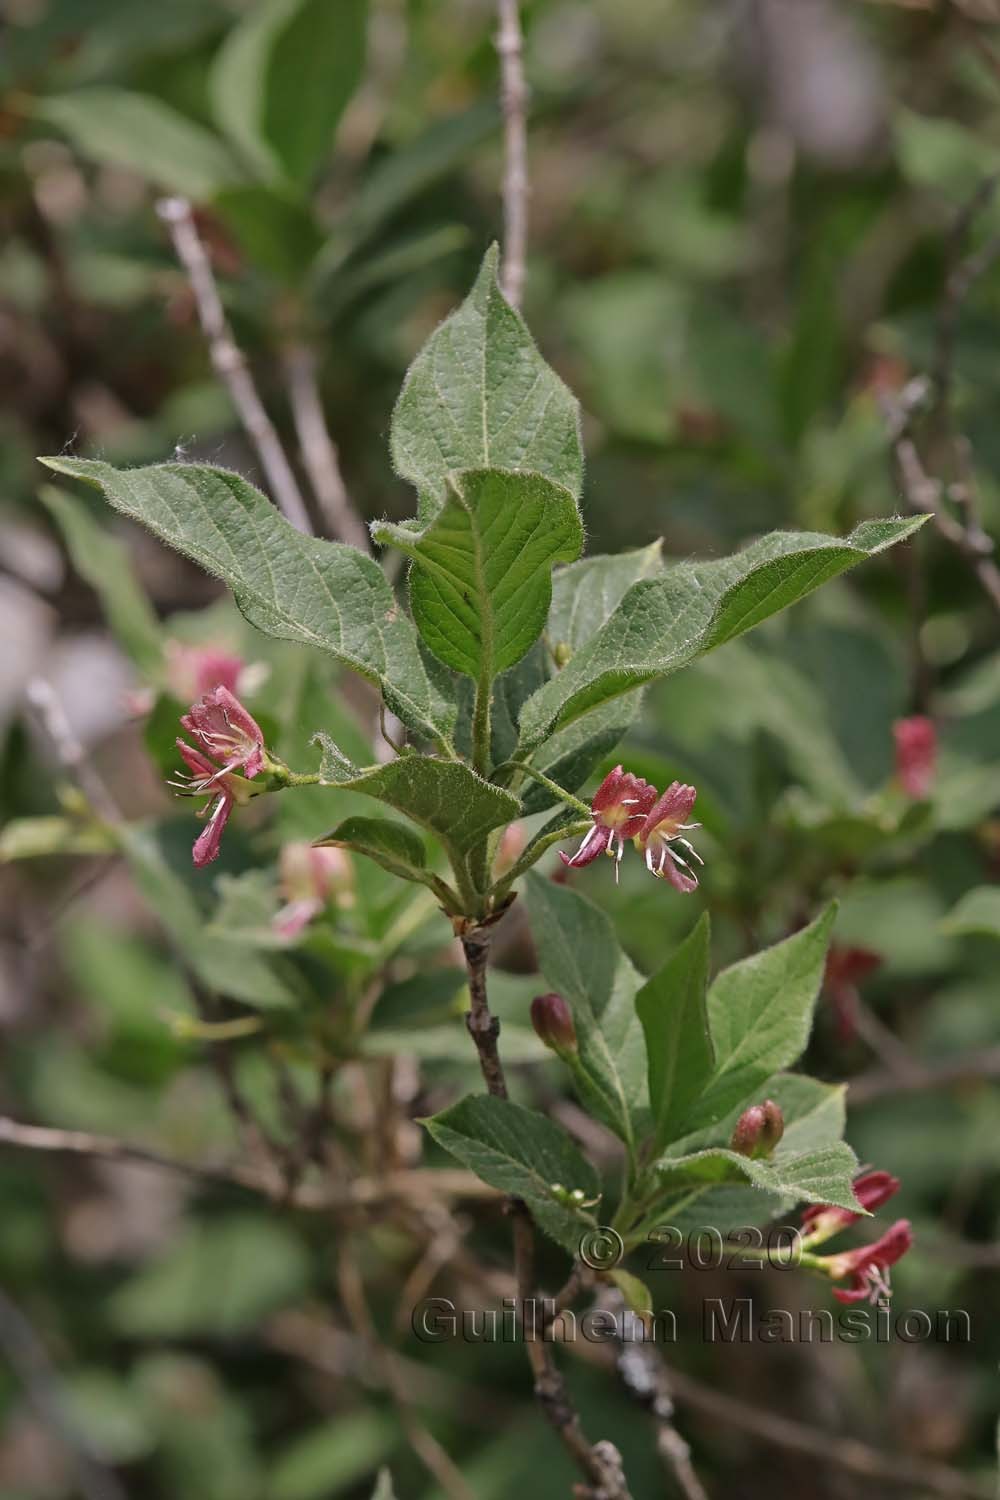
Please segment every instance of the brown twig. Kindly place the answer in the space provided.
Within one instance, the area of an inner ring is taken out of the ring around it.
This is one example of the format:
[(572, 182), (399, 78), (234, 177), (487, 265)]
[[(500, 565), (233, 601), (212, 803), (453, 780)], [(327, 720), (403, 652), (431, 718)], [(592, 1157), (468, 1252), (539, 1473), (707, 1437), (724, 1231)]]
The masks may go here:
[[(385, 1390), (385, 1367), (377, 1367), (367, 1340), (331, 1321), (328, 1308), (310, 1304), (279, 1311), (261, 1329), (265, 1345), (301, 1362), (320, 1373), (378, 1390)], [(453, 1415), (458, 1406), (464, 1421), (471, 1421), (494, 1433), (498, 1424), (513, 1419), (514, 1405), (495, 1387), (477, 1387), (468, 1378), (468, 1372), (450, 1374), (444, 1369), (435, 1369), (425, 1361), (407, 1357), (394, 1348), (383, 1345), (381, 1350), (407, 1385), (419, 1387), (421, 1406)]]
[(502, 194), (504, 229), (501, 287), (508, 301), (518, 309), (521, 304), (525, 274), (529, 183), (527, 171), (527, 125), (526, 120), (528, 96), (523, 67), (523, 40), (518, 0), (497, 0), (498, 29), (496, 43), (501, 69), (501, 99), (504, 129), (504, 161)]
[(855, 989), (853, 1015), (853, 1024), (858, 1034), (882, 1064), (886, 1072), (896, 1077), (905, 1078), (920, 1070), (920, 1065), (909, 1050), (881, 1020)]
[(26, 690), (27, 699), (52, 745), (62, 765), (77, 783), (84, 795), (99, 815), (112, 824), (120, 820), (120, 813), (114, 800), (99, 773), (90, 765), (83, 748), (72, 729), (61, 702), (51, 684), (45, 678), (35, 677), (29, 681)]
[(366, 1348), (395, 1404), (400, 1421), (410, 1446), (450, 1500), (475, 1500), (474, 1493), (449, 1455), (418, 1416), (406, 1380), (391, 1353), (381, 1342), (367, 1302), (363, 1281), (350, 1240), (341, 1243), (338, 1258), (338, 1286), (342, 1302), (356, 1334)]
[(1000, 1046), (973, 1053), (962, 1055), (931, 1067), (913, 1059), (913, 1068), (905, 1074), (879, 1069), (861, 1075), (850, 1082), (848, 1092), (850, 1106), (864, 1105), (880, 1098), (896, 1094), (920, 1092), (979, 1082), (1000, 1077)]
[(342, 474), (338, 452), (326, 424), (317, 375), (316, 355), (305, 344), (294, 344), (285, 350), (284, 359), (289, 399), (302, 459), (317, 501), (332, 535), (366, 553), (371, 551), (368, 530), (353, 508)]
[(939, 409), (944, 413), (950, 408), (951, 388), (954, 371), (955, 347), (958, 320), (962, 305), (976, 281), (984, 274), (1000, 252), (1000, 242), (995, 235), (979, 250), (968, 256), (964, 253), (967, 239), (978, 216), (987, 207), (1000, 185), (1000, 173), (989, 173), (957, 214), (949, 237), (948, 266), (944, 295), (937, 320), (933, 373)]
[(963, 556), (995, 608), (1000, 612), (1000, 571), (992, 555), (993, 543), (980, 528), (964, 524), (942, 507), (945, 497), (943, 483), (928, 474), (912, 433), (912, 415), (926, 398), (930, 386), (925, 378), (919, 377), (907, 385), (897, 398), (883, 397), (881, 403), (904, 497), (911, 511), (929, 515), (936, 530)]
[(75, 1481), (74, 1488), (84, 1500), (126, 1500), (126, 1492), (116, 1475), (102, 1464), (91, 1450), (85, 1436), (78, 1430), (67, 1408), (59, 1377), (52, 1365), (43, 1342), (25, 1315), (7, 1295), (0, 1290), (0, 1354), (19, 1382), (40, 1420), (57, 1441), (71, 1461)]
[(489, 1094), (496, 1098), (507, 1099), (508, 1094), (504, 1072), (498, 1049), (500, 1022), (489, 1009), (486, 975), (490, 946), (490, 933), (488, 928), (474, 928), (461, 938), (468, 978), (470, 995), (470, 1010), (466, 1016), (466, 1024), (476, 1046), (485, 1083)]
[(914, 1461), (902, 1455), (885, 1453), (848, 1436), (824, 1432), (703, 1385), (687, 1375), (673, 1370), (669, 1378), (676, 1401), (709, 1417), (715, 1423), (745, 1432), (765, 1443), (815, 1459), (825, 1464), (886, 1485), (908, 1487), (912, 1492), (978, 1500), (992, 1500), (994, 1489), (924, 1457)]
[(137, 1163), (191, 1177), (207, 1184), (238, 1187), (302, 1210), (329, 1212), (376, 1208), (392, 1201), (425, 1201), (442, 1197), (493, 1199), (501, 1196), (472, 1173), (463, 1171), (410, 1169), (375, 1178), (362, 1177), (329, 1188), (302, 1183), (288, 1201), (282, 1176), (242, 1162), (213, 1164), (172, 1157), (153, 1148), (96, 1133), (31, 1124), (0, 1115), (0, 1144), (27, 1150), (104, 1161)]
[[(952, 410), (957, 330), (962, 306), (974, 285), (1000, 257), (1000, 235), (993, 235), (975, 252), (964, 254), (971, 228), (1000, 185), (1000, 172), (986, 176), (957, 215), (949, 237), (947, 277), (938, 314), (931, 379), (912, 379), (897, 397), (883, 396), (882, 402), (903, 493), (912, 511), (929, 513), (938, 532), (963, 556), (996, 609), (1000, 612), (1000, 570), (996, 563), (994, 542), (979, 522), (971, 443), (957, 428)], [(950, 471), (947, 483), (928, 474), (913, 432), (914, 417), (933, 394), (932, 419)], [(947, 508), (950, 502), (958, 514)]]
[(157, 209), (170, 234), (175, 253), (190, 282), (213, 367), (231, 398), (239, 419), (258, 456), (275, 502), (288, 521), (300, 531), (310, 535), (312, 529), (302, 495), (276, 430), (258, 394), (245, 357), (234, 338), (226, 317), (208, 255), (197, 231), (190, 203), (179, 196), (160, 200)]
[[(534, 1393), (548, 1421), (589, 1483), (580, 1493), (594, 1500), (631, 1500), (617, 1449), (605, 1440), (592, 1444), (585, 1434), (552, 1353), (551, 1345), (541, 1338), (525, 1336), (525, 1346), (534, 1379)], [(465, 1021), (476, 1046), (487, 1091), (493, 1098), (508, 1099), (506, 1079), (498, 1048), (499, 1022), (489, 1008), (486, 977), (491, 935), (488, 927), (474, 927), (462, 934), (461, 940), (466, 962), (471, 1005)], [(535, 1272), (535, 1230), (532, 1216), (523, 1201), (513, 1197), (507, 1201), (513, 1228), (515, 1274), (523, 1330), (525, 1305), (538, 1294)]]

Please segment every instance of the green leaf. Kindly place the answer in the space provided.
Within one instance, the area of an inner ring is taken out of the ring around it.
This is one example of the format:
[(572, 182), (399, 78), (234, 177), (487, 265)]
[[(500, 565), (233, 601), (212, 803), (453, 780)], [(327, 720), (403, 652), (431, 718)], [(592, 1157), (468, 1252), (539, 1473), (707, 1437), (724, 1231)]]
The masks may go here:
[(571, 1254), (576, 1252), (586, 1220), (552, 1192), (553, 1184), (569, 1191), (580, 1189), (588, 1200), (598, 1197), (601, 1188), (592, 1165), (582, 1156), (566, 1131), (544, 1116), (516, 1104), (486, 1095), (470, 1095), (441, 1113), (423, 1121), (434, 1140), (491, 1185), (526, 1201), (540, 1227)]
[(411, 560), (410, 595), (415, 622), (431, 652), (444, 664), (486, 685), (521, 659), (540, 636), (547, 619), (552, 592), (551, 565), (577, 557), (583, 544), (583, 529), (574, 497), (566, 490), (539, 476), (493, 470), (467, 471), (449, 476), (448, 498), (425, 527), (381, 524), (372, 529), (377, 541), (396, 544)]
[(378, 565), (350, 546), (305, 536), (294, 529), (253, 485), (234, 472), (205, 465), (170, 464), (120, 471), (103, 462), (54, 457), (41, 460), (50, 468), (93, 484), (115, 508), (145, 524), (154, 534), (227, 582), (248, 621), (266, 634), (311, 645), (332, 654), (381, 688), (388, 706), (411, 728), (446, 744), (456, 712), (427, 674), (411, 622), (403, 615)]
[(79, 574), (97, 593), (110, 629), (120, 644), (143, 673), (154, 676), (162, 664), (163, 650), (161, 632), (154, 609), (137, 581), (127, 547), (105, 527), (101, 526), (75, 496), (52, 485), (42, 485), (38, 495), (58, 524), (74, 567)]
[(480, 100), (465, 111), (437, 120), (411, 142), (397, 146), (379, 159), (367, 174), (362, 186), (317, 261), (312, 274), (320, 286), (336, 276), (350, 253), (416, 196), (460, 166), (473, 150), (498, 128), (501, 111), (492, 99)]
[(941, 923), (941, 930), (949, 935), (962, 936), (976, 935), (1000, 938), (1000, 886), (982, 886), (966, 892)]
[(271, 0), (248, 11), (242, 23), (232, 30), (218, 56), (212, 75), (212, 99), (218, 122), (259, 174), (268, 179), (280, 175), (306, 185), (329, 153), (342, 112), (358, 84), (364, 63), (367, 0)]
[[(637, 716), (643, 700), (643, 689), (613, 700), (557, 731), (532, 753), (531, 763), (539, 771), (568, 792), (576, 792), (616, 747)], [(557, 800), (542, 783), (533, 780), (526, 783), (521, 793), (525, 815), (543, 811), (554, 805)]]
[(771, 533), (728, 559), (700, 564), (679, 564), (659, 578), (634, 583), (598, 634), (573, 657), (557, 676), (527, 700), (521, 719), (522, 746), (529, 749), (542, 741), (547, 734), (599, 705), (657, 677), (668, 675), (797, 601), (829, 579), (912, 534), (926, 518), (865, 522), (843, 541), (817, 533)]
[[(717, 1145), (727, 1145), (740, 1110), (738, 1106), (727, 1118), (670, 1148), (672, 1154), (662, 1160), (664, 1194), (658, 1212), (662, 1211), (666, 1220), (685, 1230), (707, 1224), (726, 1225), (760, 1224), (793, 1207), (796, 1199), (747, 1186), (724, 1185), (705, 1188), (691, 1197), (691, 1183), (678, 1183), (671, 1187), (669, 1168), (672, 1159)], [(842, 1139), (845, 1121), (845, 1086), (828, 1085), (801, 1074), (781, 1073), (770, 1078), (761, 1088), (759, 1097), (772, 1097), (781, 1107), (785, 1121), (785, 1133), (775, 1152), (775, 1161), (831, 1145)], [(671, 1201), (680, 1198), (680, 1206), (671, 1209)]]
[(553, 579), (552, 603), (546, 633), (554, 651), (563, 646), (573, 654), (590, 640), (612, 614), (629, 588), (635, 583), (662, 573), (662, 542), (658, 540), (646, 547), (609, 555), (601, 554), (585, 558), (557, 571)]
[(395, 1493), (390, 1472), (386, 1467), (379, 1472), (371, 1500), (395, 1500)]
[(72, 1429), (101, 1462), (115, 1466), (136, 1463), (148, 1457), (157, 1447), (158, 1435), (152, 1410), (131, 1379), (115, 1375), (112, 1371), (93, 1367), (74, 1370), (68, 1376), (61, 1394)]
[(109, 1300), (111, 1327), (130, 1336), (157, 1339), (214, 1334), (231, 1336), (251, 1329), (270, 1313), (297, 1300), (307, 1289), (309, 1269), (303, 1244), (293, 1229), (261, 1215), (241, 1214), (190, 1226), (151, 1262), (132, 1275)]
[(400, 878), (418, 881), (426, 880), (426, 852), (422, 839), (411, 830), (391, 820), (354, 816), (344, 820), (332, 831), (314, 842), (317, 847), (332, 846), (346, 848), (366, 856)]
[(0, 862), (53, 855), (113, 853), (116, 847), (115, 836), (111, 830), (99, 824), (59, 815), (13, 819), (0, 831)]
[(236, 237), (245, 256), (255, 269), (267, 272), (284, 282), (299, 287), (322, 241), (322, 231), (308, 204), (294, 196), (294, 190), (270, 187), (260, 183), (246, 183), (215, 194), (213, 209)]
[(652, 1314), (654, 1309), (652, 1295), (645, 1283), (630, 1272), (615, 1268), (610, 1270), (607, 1274), (610, 1280), (617, 1286), (629, 1308), (641, 1316)]
[(322, 773), (325, 784), (365, 794), (391, 806), (431, 832), (451, 854), (461, 859), (493, 829), (504, 826), (520, 815), (520, 804), (512, 794), (480, 778), (466, 763), (408, 754), (381, 766), (360, 771), (326, 760)]
[(65, 132), (85, 156), (134, 170), (163, 188), (202, 202), (219, 189), (240, 180), (243, 174), (225, 145), (209, 132), (158, 99), (114, 87), (90, 87), (77, 93), (43, 98), (35, 103), (36, 112)]
[(720, 972), (708, 994), (709, 1025), (716, 1056), (716, 1074), (693, 1110), (692, 1126), (715, 1122), (745, 1102), (753, 1102), (751, 1097), (773, 1073), (791, 1065), (801, 1054), (809, 1037), (814, 1006), (821, 986), (828, 943), (836, 913), (834, 904), (810, 925), (781, 942)]
[(171, 863), (170, 853), (157, 829), (149, 826), (133, 825), (118, 830), (118, 839), (140, 891), (170, 937), (178, 959), (188, 966), (209, 989), (261, 1010), (296, 1008), (304, 999), (303, 990), (287, 960), (265, 956), (242, 941), (210, 930), (189, 887)]
[[(546, 628), (547, 658), (556, 652), (576, 652), (598, 631), (617, 606), (627, 589), (634, 583), (661, 571), (661, 545), (659, 540), (648, 547), (615, 555), (598, 555), (557, 570), (553, 577), (553, 597)], [(643, 696), (639, 689), (607, 703), (554, 733), (532, 756), (535, 767), (567, 791), (576, 791), (621, 739), (638, 714)], [(521, 792), (525, 814), (546, 810), (555, 800), (543, 785), (532, 781)], [(517, 700), (518, 714), (528, 695)]]
[(684, 1134), (691, 1108), (707, 1084), (714, 1070), (714, 1053), (708, 1025), (706, 994), (710, 957), (710, 927), (708, 913), (704, 913), (683, 943), (636, 995), (635, 1006), (645, 1034), (650, 1102), (654, 1121), (654, 1144), (658, 1149)]
[(496, 281), (498, 254), (495, 245), (488, 251), (471, 294), (429, 339), (409, 370), (393, 415), (390, 451), (399, 474), (414, 484), (421, 498), (421, 520), (428, 520), (448, 498), (448, 479), (462, 470), (493, 468), (537, 473), (579, 497), (583, 473), (578, 404), (570, 392), (543, 360), (519, 314), (505, 301)]
[(843, 1084), (827, 1084), (803, 1074), (786, 1073), (769, 1080), (763, 1094), (776, 1100), (782, 1109), (785, 1122), (785, 1131), (776, 1153), (780, 1158), (787, 1152), (799, 1152), (830, 1144), (842, 1138), (845, 1126), (847, 1086)]
[(754, 1160), (728, 1149), (712, 1148), (678, 1158), (667, 1158), (657, 1166), (678, 1183), (692, 1180), (714, 1185), (743, 1180), (760, 1190), (797, 1200), (834, 1205), (857, 1211), (858, 1205), (851, 1184), (859, 1166), (854, 1153), (843, 1141), (778, 1158)]
[(645, 1060), (642, 1034), (633, 1000), (642, 980), (619, 945), (608, 916), (571, 890), (529, 873), (526, 879), (526, 910), (538, 952), (539, 966), (547, 984), (565, 998), (572, 1010), (579, 1043), (578, 1064), (573, 1071), (574, 1083), (586, 1105), (623, 1139), (629, 1141), (634, 1137), (633, 1116), (645, 1103)]
[[(803, 1074), (780, 1071), (764, 1081), (754, 1095), (755, 1102), (771, 1097), (780, 1106), (785, 1120), (785, 1132), (775, 1154), (780, 1156), (830, 1144), (843, 1138), (846, 1116), (846, 1085), (829, 1085)], [(742, 1101), (713, 1123), (668, 1144), (665, 1155), (680, 1157), (708, 1147), (727, 1145), (746, 1102)]]
[[(469, 1037), (465, 1025), (456, 1020), (448, 1024), (430, 1025), (414, 1025), (396, 1028), (382, 1027), (367, 1031), (360, 1040), (359, 1047), (364, 1056), (391, 1057), (403, 1054), (413, 1059), (431, 1061), (443, 1060), (467, 1067), (474, 1062), (474, 1054), (470, 1056)], [(513, 1025), (505, 1020), (503, 1024), (503, 1057), (506, 1064), (543, 1063), (551, 1058), (551, 1054), (530, 1027)]]
[(350, 263), (328, 284), (322, 284), (316, 295), (326, 321), (336, 321), (349, 308), (374, 289), (401, 282), (432, 266), (439, 270), (445, 258), (466, 247), (472, 237), (469, 228), (461, 224), (443, 224), (401, 238)]
[[(355, 1486), (394, 1450), (399, 1440), (398, 1427), (386, 1413), (362, 1408), (313, 1428), (292, 1440), (277, 1456), (267, 1478), (264, 1492), (269, 1500), (330, 1500), (349, 1491), (355, 1492)], [(382, 1468), (372, 1500), (392, 1500), (393, 1494), (387, 1471)]]

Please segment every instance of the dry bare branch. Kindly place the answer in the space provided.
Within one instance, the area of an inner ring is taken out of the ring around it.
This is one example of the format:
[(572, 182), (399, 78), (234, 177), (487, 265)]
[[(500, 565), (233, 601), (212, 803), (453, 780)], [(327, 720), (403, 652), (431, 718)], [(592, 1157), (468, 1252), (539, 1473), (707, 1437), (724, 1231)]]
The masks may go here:
[(501, 275), (501, 287), (508, 301), (515, 307), (521, 307), (525, 274), (529, 185), (527, 169), (527, 112), (528, 96), (523, 67), (523, 39), (518, 0), (497, 0), (498, 29), (496, 43), (501, 69), (501, 99), (504, 128), (504, 160), (502, 193), (504, 236)]
[(312, 529), (302, 495), (277, 432), (259, 396), (246, 359), (233, 336), (227, 320), (207, 252), (197, 231), (190, 203), (185, 198), (173, 197), (160, 200), (156, 209), (167, 227), (178, 259), (190, 283), (213, 366), (229, 395), (240, 421), (259, 458), (275, 502), (288, 521), (300, 531), (310, 535)]
[(353, 507), (341, 471), (338, 451), (326, 424), (317, 376), (316, 357), (312, 350), (303, 344), (294, 344), (285, 351), (284, 362), (290, 403), (303, 463), (308, 474), (311, 486), (331, 534), (338, 540), (353, 545), (363, 552), (371, 552), (368, 530)]

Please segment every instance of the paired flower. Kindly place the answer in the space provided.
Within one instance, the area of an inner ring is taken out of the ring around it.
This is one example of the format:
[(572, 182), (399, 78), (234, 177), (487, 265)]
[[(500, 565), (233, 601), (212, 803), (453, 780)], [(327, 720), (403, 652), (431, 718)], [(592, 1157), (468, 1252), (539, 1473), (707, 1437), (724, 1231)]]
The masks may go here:
[(699, 885), (689, 859), (703, 863), (690, 843), (680, 835), (701, 825), (684, 821), (692, 810), (697, 795), (695, 787), (674, 781), (659, 798), (654, 786), (618, 765), (608, 774), (595, 794), (591, 804), (593, 824), (576, 853), (571, 857), (560, 851), (562, 862), (572, 868), (580, 868), (590, 863), (603, 852), (621, 862), (626, 840), (632, 840), (636, 849), (644, 856), (648, 868), (656, 877), (667, 879), (678, 890), (687, 894)]
[(906, 795), (915, 800), (925, 800), (930, 794), (936, 774), (937, 752), (937, 733), (933, 721), (925, 715), (916, 715), (894, 721), (893, 734), (895, 749), (895, 773), (897, 781)]
[(191, 776), (170, 783), (184, 795), (213, 797), (202, 813), (208, 815), (206, 826), (193, 845), (193, 862), (199, 869), (218, 858), (222, 835), (234, 805), (248, 801), (256, 792), (248, 783), (264, 769), (266, 761), (263, 733), (253, 717), (225, 686), (219, 686), (196, 703), (181, 719), (181, 725), (197, 743), (197, 749), (178, 737), (176, 744)]
[[(876, 1241), (853, 1250), (822, 1257), (810, 1256), (812, 1265), (836, 1281), (849, 1279), (850, 1286), (834, 1288), (834, 1296), (845, 1305), (868, 1300), (872, 1305), (891, 1295), (890, 1269), (914, 1243), (909, 1220), (898, 1220)], [(802, 1215), (803, 1236), (802, 1247), (807, 1252), (858, 1220), (862, 1214), (836, 1206), (812, 1205)], [(868, 1170), (854, 1180), (853, 1189), (861, 1209), (874, 1212), (895, 1194), (900, 1185), (899, 1180), (886, 1171)]]

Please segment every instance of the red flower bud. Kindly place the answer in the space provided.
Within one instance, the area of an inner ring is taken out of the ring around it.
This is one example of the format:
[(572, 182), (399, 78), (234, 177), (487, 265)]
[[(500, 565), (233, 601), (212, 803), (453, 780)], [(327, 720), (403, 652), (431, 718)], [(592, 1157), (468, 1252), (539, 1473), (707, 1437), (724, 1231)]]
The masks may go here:
[(933, 720), (921, 714), (895, 721), (893, 728), (895, 747), (895, 770), (897, 779), (905, 793), (916, 801), (928, 798), (935, 777), (937, 753), (937, 736)]
[(577, 1037), (571, 1011), (565, 999), (559, 994), (551, 992), (534, 998), (530, 1008), (531, 1021), (537, 1035), (546, 1046), (560, 1055), (577, 1052)]
[(783, 1113), (779, 1105), (769, 1099), (760, 1104), (751, 1106), (740, 1116), (731, 1138), (730, 1149), (747, 1157), (756, 1158), (769, 1156), (782, 1138), (784, 1131)]

